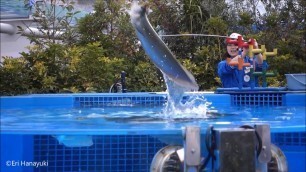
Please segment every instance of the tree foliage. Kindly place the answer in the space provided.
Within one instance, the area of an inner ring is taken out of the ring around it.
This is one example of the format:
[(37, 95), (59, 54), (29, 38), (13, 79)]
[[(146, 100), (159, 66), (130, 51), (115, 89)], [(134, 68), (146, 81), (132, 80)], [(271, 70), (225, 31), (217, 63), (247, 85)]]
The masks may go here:
[[(94, 6), (94, 12), (87, 15), (78, 21), (76, 27), (71, 27), (71, 20), (79, 13), (73, 10), (73, 4), (68, 3), (64, 0), (52, 0), (52, 2), (59, 2), (62, 8), (66, 11), (66, 15), (55, 17), (54, 11), (52, 7), (43, 13), (38, 11), (34, 16), (41, 31), (45, 31), (46, 38), (28, 37), (33, 43), (28, 53), (22, 52), (20, 58), (5, 57), (0, 67), (1, 83), (1, 95), (11, 95), (31, 93), (61, 92), (67, 90), (75, 92), (108, 92), (111, 85), (119, 79), (121, 71), (126, 71), (128, 91), (165, 91), (165, 87), (162, 74), (150, 61), (141, 47), (131, 24), (128, 12), (131, 4), (124, 0), (109, 1), (97, 0)], [(268, 57), (269, 68), (278, 72), (276, 77), (267, 79), (270, 86), (286, 86), (284, 74), (289, 73), (305, 73), (305, 56), (306, 52), (305, 41), (306, 34), (305, 29), (305, 2), (301, 0), (237, 0), (233, 1), (215, 0), (202, 1), (198, 0), (176, 0), (158, 1), (150, 0), (146, 2), (152, 10), (148, 17), (154, 29), (160, 34), (182, 34), (187, 33), (217, 35), (227, 35), (233, 32), (243, 33), (245, 39), (254, 38), (261, 44), (266, 45), (267, 51), (277, 48), (279, 54), (275, 57)], [(212, 90), (220, 86), (220, 80), (216, 73), (218, 62), (222, 61), (225, 50), (224, 38), (219, 37), (180, 36), (176, 37), (161, 37), (179, 60), (195, 77), (201, 90)], [(53, 27), (63, 32), (61, 41), (55, 41), (52, 36), (54, 32)]]
[(28, 30), (29, 34), (26, 35), (30, 42), (36, 45), (40, 45), (42, 47), (51, 43), (56, 43), (71, 44), (76, 40), (77, 34), (74, 29), (72, 24), (76, 22), (76, 16), (81, 12), (74, 10), (74, 1), (60, 0), (55, 0), (37, 1), (34, 7), (29, 5), (29, 1), (25, 0), (26, 7), (33, 11), (32, 17), (35, 24), (35, 28), (25, 25), (25, 27), (18, 26), (19, 33), (24, 35)]

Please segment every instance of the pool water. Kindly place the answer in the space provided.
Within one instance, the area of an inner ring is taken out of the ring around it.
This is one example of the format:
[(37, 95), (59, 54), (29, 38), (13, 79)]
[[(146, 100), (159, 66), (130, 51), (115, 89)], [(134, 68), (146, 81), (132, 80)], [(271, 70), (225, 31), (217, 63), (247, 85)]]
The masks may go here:
[(193, 125), (200, 126), (204, 132), (209, 125), (216, 127), (238, 127), (242, 125), (269, 124), (273, 132), (290, 131), (304, 131), (305, 127), (305, 107), (264, 107), (260, 106), (256, 107), (227, 107), (209, 108), (205, 114), (205, 109), (190, 109), (176, 116), (169, 117), (164, 114), (162, 106), (154, 107), (135, 107), (123, 107), (83, 108), (59, 108), (1, 109), (1, 127), (2, 133), (6, 133), (23, 134), (27, 133), (32, 134), (44, 134), (65, 133), (70, 132), (82, 134), (86, 133), (91, 134), (115, 134), (131, 132), (137, 134), (149, 134), (145, 131), (154, 131), (159, 134), (163, 133), (168, 134), (181, 132), (181, 128), (187, 125)]
[[(149, 172), (151, 162), (156, 152), (170, 144), (183, 143), (182, 133), (185, 126), (200, 126), (203, 136), (208, 126), (212, 125), (216, 128), (235, 127), (246, 125), (269, 124), (271, 128), (271, 142), (279, 147), (285, 153), (290, 171), (305, 171), (306, 143), (305, 120), (305, 94), (299, 94), (268, 93), (252, 94), (236, 94), (232, 96), (225, 94), (210, 94), (202, 93), (208, 102), (213, 102), (208, 106), (195, 105), (172, 114), (165, 114), (164, 106), (166, 101), (166, 96), (161, 93), (127, 93), (123, 94), (84, 94), (30, 95), (10, 97), (1, 97), (1, 170), (8, 172), (20, 171), (33, 172), (39, 171), (44, 172), (64, 171), (66, 172), (79, 171), (94, 172), (98, 171), (109, 172), (117, 171), (132, 172)], [(20, 162), (22, 161), (33, 162), (48, 162), (47, 166), (36, 167), (17, 165), (13, 166), (5, 163)]]

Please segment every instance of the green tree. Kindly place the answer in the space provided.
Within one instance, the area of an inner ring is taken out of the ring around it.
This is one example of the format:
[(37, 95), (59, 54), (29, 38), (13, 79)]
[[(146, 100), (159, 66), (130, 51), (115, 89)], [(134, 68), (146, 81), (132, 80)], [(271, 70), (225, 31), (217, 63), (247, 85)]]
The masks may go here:
[(69, 66), (70, 71), (72, 72), (71, 76), (74, 78), (74, 82), (73, 86), (77, 91), (82, 92), (90, 91), (103, 92), (107, 92), (112, 84), (119, 78), (120, 72), (126, 68), (125, 66), (126, 64), (124, 58), (114, 58), (116, 57), (110, 58), (105, 55), (105, 51), (98, 41), (94, 43), (89, 43), (84, 46), (76, 46), (67, 51), (67, 56), (72, 56), (71, 62)]
[[(100, 92), (107, 92), (112, 84), (119, 79), (121, 70), (127, 72), (127, 85), (129, 91), (166, 91), (162, 75), (145, 54), (140, 45), (130, 21), (127, 11), (131, 6), (125, 0), (109, 1), (98, 0), (95, 4), (95, 12), (88, 15), (80, 20), (77, 24), (77, 30), (70, 25), (72, 17), (78, 13), (73, 11), (73, 4), (53, 0), (52, 2), (61, 2), (62, 7), (67, 11), (66, 16), (54, 17), (51, 7), (44, 11), (39, 9), (35, 17), (38, 24), (38, 28), (45, 32), (43, 37), (35, 37), (28, 35), (33, 44), (28, 53), (21, 53), (21, 58), (13, 59), (6, 56), (0, 67), (1, 81), (1, 95), (10, 95), (28, 93), (35, 93), (58, 92), (65, 90), (71, 90), (75, 92), (95, 91)], [(259, 0), (238, 0), (226, 2), (222, 0), (213, 1), (169, 0), (166, 5), (164, 2), (151, 0), (146, 2), (152, 10), (148, 17), (154, 29), (161, 34), (178, 34), (189, 33), (219, 35), (226, 35), (232, 32), (239, 32), (247, 38), (256, 38), (259, 43), (266, 45), (267, 51), (277, 48), (279, 54), (275, 57), (268, 57), (269, 70), (278, 70), (278, 76), (267, 79), (271, 86), (286, 86), (284, 74), (289, 73), (305, 73), (305, 2), (301, 0), (285, 0), (280, 3), (276, 0), (262, 0), (263, 7), (266, 12), (258, 11)], [(163, 37), (163, 39), (182, 64), (193, 73), (199, 85), (201, 90), (212, 90), (220, 85), (220, 80), (216, 74), (218, 61), (223, 60), (224, 46), (224, 38), (218, 37), (182, 37)], [(53, 27), (62, 31), (60, 39), (52, 32)]]
[(0, 66), (0, 76), (1, 80), (0, 85), (0, 95), (11, 95), (22, 94), (26, 93), (31, 89), (31, 85), (27, 83), (31, 82), (31, 78), (27, 76), (29, 71), (28, 71), (25, 66), (25, 60), (22, 58), (17, 58), (3, 57), (3, 61)]
[(37, 1), (32, 10), (32, 6), (29, 6), (28, 1), (25, 1), (26, 7), (30, 8), (33, 12), (32, 17), (36, 27), (24, 26), (26, 27), (18, 26), (19, 33), (27, 36), (31, 43), (33, 43), (42, 47), (46, 45), (50, 45), (49, 43), (71, 44), (75, 42), (77, 38), (77, 34), (75, 30), (73, 24), (77, 21), (76, 16), (81, 12), (74, 10), (74, 1), (60, 0), (53, 0), (49, 1)]
[(270, 65), (270, 69), (276, 69), (279, 74), (276, 78), (275, 82), (282, 86), (285, 86), (285, 73), (305, 73), (306, 71), (305, 67), (306, 65), (305, 55), (306, 51), (305, 39), (306, 34), (305, 23), (305, 2), (298, 0), (286, 0), (281, 3), (278, 1), (271, 0), (263, 1), (265, 8), (267, 12), (262, 18), (262, 31), (258, 34), (258, 38), (261, 43), (266, 45), (268, 51), (272, 51), (272, 48), (278, 48), (278, 55), (275, 57), (267, 58)]
[(133, 57), (137, 56), (136, 45), (138, 41), (135, 35), (130, 33), (134, 33), (134, 29), (130, 23), (129, 14), (126, 12), (127, 6), (126, 2), (123, 0), (111, 1), (97, 0), (94, 5), (94, 12), (85, 16), (84, 18), (80, 19), (78, 26), (78, 30), (80, 35), (79, 44), (83, 45), (94, 42), (100, 42), (106, 50), (106, 54), (110, 57)]
[(41, 49), (39, 45), (31, 46), (29, 53), (24, 53), (26, 52), (21, 53), (22, 57), (25, 61), (25, 66), (27, 71), (28, 77), (32, 79), (27, 85), (31, 86), (30, 92), (36, 93), (40, 93), (57, 92), (61, 90), (66, 86), (67, 74), (67, 67), (66, 67), (68, 59), (63, 58), (63, 54), (65, 49), (62, 44), (56, 44), (50, 43), (45, 49)]

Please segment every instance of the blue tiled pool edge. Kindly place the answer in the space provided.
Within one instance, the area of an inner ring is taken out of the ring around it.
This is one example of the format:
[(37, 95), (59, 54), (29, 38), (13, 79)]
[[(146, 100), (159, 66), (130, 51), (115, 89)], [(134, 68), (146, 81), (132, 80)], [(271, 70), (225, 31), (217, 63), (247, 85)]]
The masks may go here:
[[(0, 97), (1, 103), (1, 108), (5, 109), (16, 108), (51, 107), (89, 107), (113, 105), (128, 104), (146, 106), (162, 106), (166, 101), (167, 94), (163, 92), (159, 93), (94, 93), (72, 94), (36, 94), (17, 96), (6, 96)], [(216, 94), (209, 92), (198, 92), (196, 93), (187, 93), (186, 96), (203, 96), (208, 102), (212, 102), (212, 106), (251, 105), (257, 105), (286, 106), (306, 106), (306, 93), (278, 93), (280, 92), (272, 93), (242, 93), (220, 94)]]
[[(4, 96), (0, 98), (1, 102), (1, 108), (9, 109), (12, 108), (18, 108), (49, 107), (87, 107), (85, 106), (91, 107), (97, 105), (97, 106), (112, 105), (117, 105), (129, 103), (129, 104), (146, 106), (148, 105), (159, 106), (164, 104), (166, 100), (167, 94), (163, 92), (158, 93), (89, 93), (67, 94), (35, 94), (16, 96)], [(190, 96), (197, 95), (203, 96), (207, 101), (212, 102), (214, 106), (231, 106), (230, 100), (231, 102), (230, 95), (226, 94), (216, 94), (204, 92), (197, 93), (187, 93), (186, 96)]]

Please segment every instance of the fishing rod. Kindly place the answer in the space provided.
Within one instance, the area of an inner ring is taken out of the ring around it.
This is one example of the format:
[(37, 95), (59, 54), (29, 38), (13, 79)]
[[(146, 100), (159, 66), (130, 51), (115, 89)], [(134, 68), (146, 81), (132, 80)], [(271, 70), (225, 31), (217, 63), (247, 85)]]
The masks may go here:
[(216, 37), (225, 38), (229, 36), (216, 35), (206, 34), (170, 34), (168, 35), (158, 35), (161, 37), (172, 37), (187, 36), (195, 36), (210, 37)]

